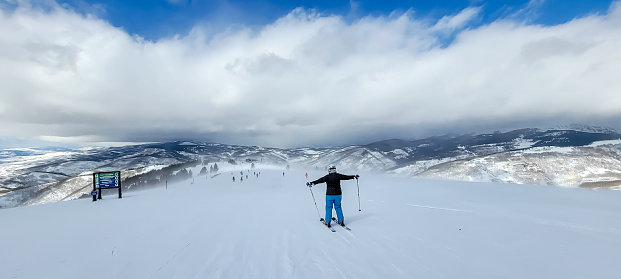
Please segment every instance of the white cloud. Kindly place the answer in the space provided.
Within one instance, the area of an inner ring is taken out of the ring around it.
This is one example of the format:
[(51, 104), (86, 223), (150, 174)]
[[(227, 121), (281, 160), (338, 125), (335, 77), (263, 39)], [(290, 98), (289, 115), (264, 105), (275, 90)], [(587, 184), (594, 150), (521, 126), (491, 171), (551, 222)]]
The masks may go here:
[(350, 8), (351, 12), (355, 14), (358, 10), (360, 5), (360, 3), (353, 0), (351, 0), (349, 1), (350, 5)]
[(470, 7), (463, 10), (456, 15), (449, 16), (445, 16), (438, 21), (434, 26), (429, 29), (434, 30), (441, 32), (452, 32), (465, 26), (479, 14), (481, 10), (481, 7)]
[[(607, 15), (593, 15), (556, 26), (536, 26), (505, 19), (475, 28), (464, 28), (480, 12), (480, 8), (469, 8), (430, 25), (425, 19), (416, 19), (409, 12), (383, 17), (366, 17), (349, 24), (337, 16), (324, 16), (312, 11), (297, 9), (273, 23), (256, 29), (233, 28), (209, 35), (198, 25), (187, 35), (153, 42), (134, 37), (102, 20), (56, 6), (45, 11), (26, 7), (0, 11), (0, 136), (40, 136), (96, 139), (102, 141), (152, 141), (204, 136), (215, 141), (273, 146), (361, 143), (374, 139), (417, 136), (426, 131), (448, 131), (456, 127), (463, 129), (487, 127), (491, 130), (516, 125), (534, 125), (547, 121), (587, 121), (616, 122), (621, 114), (621, 84), (617, 81), (621, 68), (621, 8), (615, 4)], [(443, 46), (438, 30), (454, 31), (456, 38), (449, 46)]]
[(545, 0), (530, 0), (523, 8), (516, 12), (510, 16), (514, 19), (520, 19), (526, 22), (532, 22), (537, 18), (539, 17), (539, 10), (542, 5), (547, 1)]

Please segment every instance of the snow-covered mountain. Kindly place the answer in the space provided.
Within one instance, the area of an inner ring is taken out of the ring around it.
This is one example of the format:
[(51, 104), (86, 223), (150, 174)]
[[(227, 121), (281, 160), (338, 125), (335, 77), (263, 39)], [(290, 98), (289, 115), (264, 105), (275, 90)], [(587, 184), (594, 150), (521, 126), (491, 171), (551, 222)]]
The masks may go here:
[[(125, 193), (121, 200), (112, 193), (96, 203), (87, 199), (0, 210), (2, 249), (0, 256), (0, 278), (36, 279), (43, 278), (251, 278), (299, 279), (332, 278), (554, 278), (575, 279), (590, 278), (609, 279), (618, 278), (621, 258), (621, 191), (574, 189), (528, 185), (464, 182), (415, 178), (360, 172), (359, 188), (354, 180), (342, 182), (344, 219), (351, 232), (337, 226), (332, 233), (318, 221), (324, 213), (325, 183), (310, 189), (304, 185), (306, 172), (311, 180), (326, 174), (324, 170), (290, 168), (283, 177), (282, 170), (256, 163), (260, 177), (253, 177), (254, 171), (246, 172), (250, 178), (232, 183), (231, 172), (239, 178), (239, 169), (249, 164), (228, 165), (223, 162), (220, 176), (181, 181), (160, 187)], [(197, 174), (202, 166), (187, 168)]]
[(617, 188), (621, 185), (621, 135), (610, 130), (601, 130), (602, 132), (588, 132), (573, 130), (549, 130), (526, 129), (502, 133), (471, 136), (467, 135), (429, 140), (410, 142), (406, 145), (401, 143), (402, 147), (392, 150), (408, 150), (414, 146), (424, 147), (408, 153), (418, 158), (390, 171), (413, 176), (470, 181), (503, 182), (523, 184), (534, 184), (594, 188), (604, 187)]
[(351, 146), (335, 148), (306, 148), (284, 149), (183, 141), (105, 148), (96, 148), (76, 150), (60, 149), (14, 149), (0, 150), (0, 208), (44, 203), (78, 198), (91, 191), (92, 185), (91, 174), (95, 171), (121, 170), (125, 187), (130, 190), (164, 183), (168, 180), (188, 179), (200, 174), (177, 171), (203, 164), (207, 170), (215, 164), (238, 164), (244, 162), (254, 162), (276, 166), (284, 170), (287, 166), (323, 169), (330, 164), (336, 164), (340, 170), (386, 172), (414, 176), (471, 181), (505, 182), (594, 188), (601, 187), (618, 188), (621, 184), (621, 135), (614, 130), (585, 126), (573, 126), (560, 129), (526, 129), (488, 134), (454, 135), (437, 136), (418, 140), (404, 140), (396, 139), (381, 141), (361, 146)]

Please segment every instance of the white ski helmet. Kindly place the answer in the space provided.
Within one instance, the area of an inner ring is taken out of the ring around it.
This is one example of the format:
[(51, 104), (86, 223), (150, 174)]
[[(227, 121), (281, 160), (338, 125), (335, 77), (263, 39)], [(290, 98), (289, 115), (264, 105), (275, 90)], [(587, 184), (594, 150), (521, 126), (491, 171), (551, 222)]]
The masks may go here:
[(329, 168), (329, 173), (336, 173), (336, 169), (335, 165), (330, 165)]

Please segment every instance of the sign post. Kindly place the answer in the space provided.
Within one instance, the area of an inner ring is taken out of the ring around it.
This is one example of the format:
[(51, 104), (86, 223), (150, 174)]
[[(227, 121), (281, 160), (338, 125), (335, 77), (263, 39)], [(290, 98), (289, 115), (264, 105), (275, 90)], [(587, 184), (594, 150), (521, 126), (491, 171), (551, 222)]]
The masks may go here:
[[(101, 194), (102, 189), (111, 189), (118, 188), (118, 198), (120, 199), (122, 198), (121, 181), (121, 176), (120, 171), (116, 171), (112, 172), (105, 172), (93, 173), (93, 192), (90, 193), (93, 195), (93, 201), (96, 201), (98, 199), (102, 199)], [(95, 196), (95, 192), (97, 192), (97, 197)]]

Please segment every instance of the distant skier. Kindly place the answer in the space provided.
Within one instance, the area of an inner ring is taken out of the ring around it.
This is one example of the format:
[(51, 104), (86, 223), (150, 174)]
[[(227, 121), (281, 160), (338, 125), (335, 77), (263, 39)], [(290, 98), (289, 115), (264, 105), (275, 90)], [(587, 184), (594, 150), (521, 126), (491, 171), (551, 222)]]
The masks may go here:
[(308, 173), (305, 174), (305, 175), (308, 180)]
[(337, 220), (338, 224), (344, 226), (344, 218), (341, 207), (342, 193), (340, 182), (342, 180), (350, 180), (355, 178), (357, 179), (360, 175), (344, 175), (336, 172), (336, 168), (334, 165), (330, 165), (328, 172), (328, 174), (316, 180), (311, 182), (307, 182), (307, 187), (321, 183), (327, 183), (326, 194), (326, 203), (325, 210), (326, 210), (324, 222), (330, 228), (330, 223), (332, 219), (332, 211), (333, 205), (337, 215)]
[(235, 182), (235, 177), (234, 178), (233, 176), (232, 181)]

